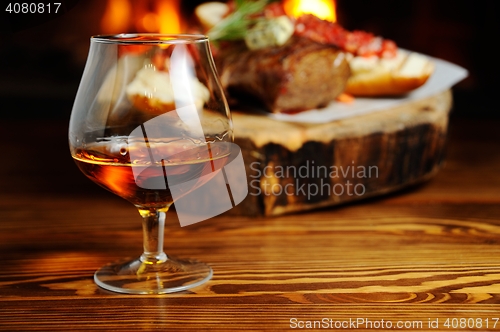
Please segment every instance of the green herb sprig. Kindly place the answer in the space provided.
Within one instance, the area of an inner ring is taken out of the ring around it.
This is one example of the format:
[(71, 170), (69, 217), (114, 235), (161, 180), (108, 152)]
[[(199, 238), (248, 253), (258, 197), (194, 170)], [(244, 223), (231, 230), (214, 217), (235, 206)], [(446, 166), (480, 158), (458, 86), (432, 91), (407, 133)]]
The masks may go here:
[(260, 18), (253, 18), (252, 15), (262, 12), (266, 5), (273, 0), (258, 0), (254, 1), (236, 0), (236, 7), (235, 11), (226, 17), (206, 33), (212, 41), (233, 40), (239, 40), (244, 39), (248, 28), (255, 24)]

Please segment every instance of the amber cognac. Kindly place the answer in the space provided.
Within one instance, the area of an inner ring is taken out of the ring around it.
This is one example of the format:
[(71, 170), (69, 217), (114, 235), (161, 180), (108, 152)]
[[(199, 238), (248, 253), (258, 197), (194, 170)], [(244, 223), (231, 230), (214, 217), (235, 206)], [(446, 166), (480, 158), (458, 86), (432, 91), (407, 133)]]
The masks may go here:
[[(170, 143), (156, 142), (151, 142), (146, 145), (132, 142), (127, 144), (122, 140), (115, 138), (89, 145), (84, 149), (77, 149), (74, 158), (81, 171), (88, 177), (101, 186), (139, 207), (146, 208), (159, 208), (170, 205), (173, 201), (171, 186), (194, 180), (194, 184), (188, 188), (194, 190), (210, 180), (212, 175), (224, 166), (228, 158), (229, 153), (224, 144), (204, 144), (197, 146), (190, 141), (176, 140)], [(163, 152), (164, 158), (158, 158)]]

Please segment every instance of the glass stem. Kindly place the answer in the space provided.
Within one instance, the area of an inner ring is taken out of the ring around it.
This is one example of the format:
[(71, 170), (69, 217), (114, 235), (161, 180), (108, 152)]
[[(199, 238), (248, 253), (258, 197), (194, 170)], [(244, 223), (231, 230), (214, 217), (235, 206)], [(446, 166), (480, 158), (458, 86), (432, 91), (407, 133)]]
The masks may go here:
[(168, 258), (163, 249), (164, 237), (164, 230), (166, 214), (169, 207), (158, 209), (153, 208), (149, 209), (145, 209), (139, 208), (139, 212), (143, 218), (142, 226), (143, 228), (143, 245), (144, 251), (140, 258), (141, 262), (147, 264), (160, 264), (166, 261)]

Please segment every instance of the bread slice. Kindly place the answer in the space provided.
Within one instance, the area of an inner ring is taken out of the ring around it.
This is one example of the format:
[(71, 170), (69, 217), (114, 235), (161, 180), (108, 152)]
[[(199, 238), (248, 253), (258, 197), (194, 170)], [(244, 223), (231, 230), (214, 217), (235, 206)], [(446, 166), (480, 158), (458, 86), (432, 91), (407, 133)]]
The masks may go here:
[(428, 57), (417, 53), (409, 52), (402, 50), (398, 50), (398, 54), (395, 58), (387, 59), (354, 57), (349, 60), (352, 74), (347, 83), (345, 92), (357, 96), (366, 96), (370, 97), (379, 96), (392, 96), (405, 94), (423, 85), (433, 73), (434, 69), (434, 65)]

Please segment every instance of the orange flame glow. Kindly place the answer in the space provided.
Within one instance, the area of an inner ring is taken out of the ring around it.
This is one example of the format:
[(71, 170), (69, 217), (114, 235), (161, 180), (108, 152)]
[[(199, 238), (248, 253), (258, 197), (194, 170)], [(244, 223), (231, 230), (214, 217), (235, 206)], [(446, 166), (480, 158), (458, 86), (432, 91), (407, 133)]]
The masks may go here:
[(131, 27), (135, 27), (135, 30), (139, 32), (156, 32), (168, 34), (180, 33), (182, 30), (180, 15), (180, 0), (143, 0), (139, 1), (125, 0), (107, 0), (104, 14), (101, 21), (101, 29), (102, 33), (116, 33), (129, 32)]
[(337, 20), (334, 0), (285, 0), (284, 5), (285, 11), (289, 16), (298, 17), (303, 14), (311, 14), (316, 16), (319, 18), (333, 22)]
[(131, 5), (129, 0), (108, 0), (106, 6), (105, 12), (102, 18), (101, 23), (101, 28), (103, 33), (120, 33), (128, 30), (129, 25), (129, 21), (131, 13)]
[(159, 16), (155, 13), (151, 12), (147, 12), (149, 13), (146, 13), (141, 17), (138, 26), (139, 24), (139, 30), (143, 30), (147, 32), (158, 32), (159, 30)]
[(181, 28), (179, 10), (179, 0), (158, 0), (156, 4), (157, 11), (159, 20), (159, 33), (166, 33), (170, 34), (175, 33), (181, 33)]

